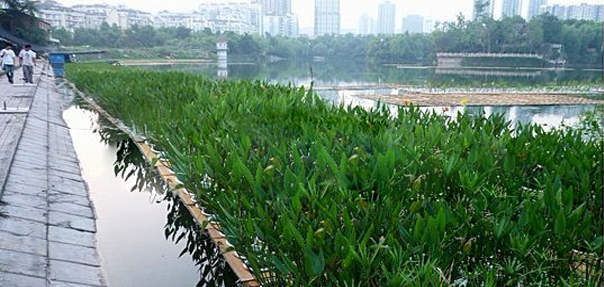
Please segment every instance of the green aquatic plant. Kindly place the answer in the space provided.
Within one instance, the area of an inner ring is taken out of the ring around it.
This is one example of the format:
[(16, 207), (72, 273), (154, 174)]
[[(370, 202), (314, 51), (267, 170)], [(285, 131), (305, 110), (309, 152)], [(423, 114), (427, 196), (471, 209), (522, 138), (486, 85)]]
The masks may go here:
[(68, 65), (67, 77), (109, 112), (148, 140), (169, 160), (178, 177), (217, 223), (256, 276), (267, 286), (522, 286), (542, 285), (599, 286), (603, 283), (602, 142), (571, 129), (546, 131), (539, 126), (523, 125), (513, 128), (503, 117), (461, 114), (454, 120), (412, 107), (400, 108), (396, 116), (384, 107), (368, 111), (358, 107), (332, 105), (303, 88), (246, 81), (219, 81), (181, 72), (157, 72), (93, 65)]

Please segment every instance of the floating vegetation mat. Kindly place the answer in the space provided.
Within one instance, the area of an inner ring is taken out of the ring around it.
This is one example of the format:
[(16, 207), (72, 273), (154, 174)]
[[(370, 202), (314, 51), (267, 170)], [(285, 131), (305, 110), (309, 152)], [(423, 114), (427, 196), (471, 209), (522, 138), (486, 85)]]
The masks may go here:
[(220, 225), (234, 247), (264, 286), (601, 286), (603, 282), (602, 232), (603, 150), (601, 138), (586, 135), (584, 130), (570, 128), (547, 131), (538, 126), (521, 125), (513, 128), (502, 116), (485, 117), (461, 114), (454, 120), (412, 107), (401, 107), (396, 118), (386, 109), (367, 111), (357, 107), (335, 106), (327, 103), (312, 92), (299, 88), (246, 81), (218, 81), (182, 72), (156, 72), (105, 66), (69, 65), (67, 77), (109, 112), (146, 138), (171, 164), (178, 177)]

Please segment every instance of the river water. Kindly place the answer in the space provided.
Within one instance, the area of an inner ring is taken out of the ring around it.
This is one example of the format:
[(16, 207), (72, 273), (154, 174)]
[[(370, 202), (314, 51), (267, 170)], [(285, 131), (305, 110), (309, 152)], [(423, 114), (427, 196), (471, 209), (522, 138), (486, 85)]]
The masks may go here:
[(173, 199), (153, 173), (148, 172), (146, 163), (133, 142), (124, 134), (91, 111), (74, 106), (64, 111), (64, 117), (71, 130), (74, 146), (79, 158), (84, 178), (89, 186), (91, 198), (97, 215), (98, 247), (102, 264), (110, 286), (124, 287), (207, 286), (235, 286), (235, 278), (224, 262), (213, 244), (199, 228), (185, 208)]
[(307, 85), (312, 81), (318, 86), (377, 84), (391, 84), (421, 86), (444, 87), (468, 86), (475, 87), (514, 87), (518, 88), (552, 86), (603, 86), (602, 70), (553, 70), (522, 68), (449, 68), (402, 66), (368, 65), (348, 62), (328, 62), (312, 63), (284, 61), (283, 62), (252, 65), (229, 65), (227, 69), (218, 69), (217, 65), (183, 64), (148, 66), (143, 68), (159, 70), (179, 70), (202, 74), (213, 77), (227, 77), (235, 79), (259, 79), (273, 83)]

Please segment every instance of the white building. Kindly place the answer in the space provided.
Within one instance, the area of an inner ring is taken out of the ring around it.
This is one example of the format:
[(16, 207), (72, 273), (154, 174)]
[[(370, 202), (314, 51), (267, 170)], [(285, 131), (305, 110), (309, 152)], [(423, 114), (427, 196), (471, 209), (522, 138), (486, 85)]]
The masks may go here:
[(424, 17), (417, 15), (409, 15), (405, 17), (404, 16), (402, 23), (402, 29), (403, 33), (408, 33), (412, 34), (417, 33), (424, 33), (424, 25), (425, 21)]
[(263, 16), (263, 29), (262, 34), (264, 35), (268, 34), (273, 36), (298, 37), (299, 33), (298, 26), (298, 20), (297, 16), (292, 14), (284, 16), (272, 15), (267, 15)]
[(66, 7), (55, 1), (46, 1), (38, 5), (39, 15), (40, 18), (48, 22), (54, 27), (61, 27), (73, 32), (76, 28), (85, 28), (96, 29), (100, 28), (103, 23), (107, 23), (110, 25), (116, 25), (122, 29), (126, 29), (136, 25), (139, 26), (145, 26), (152, 25), (151, 14), (144, 12), (127, 8), (123, 6), (116, 7), (104, 4), (84, 5), (77, 5), (70, 7)]
[(548, 0), (529, 0), (528, 7), (527, 16), (527, 20), (529, 21), (534, 17), (539, 15), (540, 14), (540, 10), (542, 6), (547, 6), (548, 2)]
[(522, 0), (503, 0), (502, 7), (502, 16), (505, 17), (511, 17), (516, 16), (521, 14), (522, 2)]
[(130, 28), (134, 26), (153, 26), (152, 15), (149, 13), (123, 7), (117, 9), (118, 16), (119, 18), (119, 22), (118, 26), (123, 29)]
[(381, 3), (378, 7), (378, 34), (394, 34), (396, 26), (396, 5), (389, 1)]
[(560, 19), (568, 19), (568, 11), (567, 6), (563, 6), (556, 4), (557, 5), (546, 6), (542, 6), (540, 9), (540, 14), (546, 14), (546, 13), (556, 17)]
[(581, 20), (585, 20), (601, 22), (603, 21), (603, 5), (597, 5), (582, 4), (578, 5), (573, 5), (565, 6), (561, 5), (541, 6), (540, 13), (541, 14), (549, 13), (550, 14), (557, 17), (562, 20), (572, 19)]
[(340, 34), (341, 26), (340, 0), (315, 0), (315, 23), (314, 30), (315, 36), (319, 36), (324, 35), (333, 34), (337, 35)]
[(292, 13), (291, 6), (291, 0), (256, 0), (252, 3), (257, 3), (261, 5), (263, 15), (278, 16), (286, 16)]
[(255, 0), (251, 2), (260, 5), (261, 11), (261, 24), (260, 30), (262, 35), (268, 34), (274, 36), (279, 35), (289, 37), (298, 37), (299, 34), (298, 17), (292, 13), (291, 6), (291, 0)]
[(211, 28), (213, 32), (225, 32), (229, 31), (241, 34), (259, 34), (262, 30), (262, 22), (261, 5), (256, 3), (204, 3), (199, 6), (198, 13), (208, 21), (212, 23), (213, 28)]
[(366, 35), (373, 34), (374, 29), (373, 27), (374, 23), (372, 22), (376, 21), (367, 14), (363, 14), (359, 19), (359, 23), (358, 34), (361, 35)]
[(186, 14), (185, 13), (184, 18), (187, 22), (183, 26), (195, 32), (200, 32), (206, 29), (213, 31), (216, 29), (214, 23), (205, 18), (201, 15), (197, 13), (192, 13), (194, 14)]
[(47, 22), (51, 24), (52, 27), (62, 27), (67, 30), (73, 32), (77, 28), (88, 28), (88, 19), (86, 13), (77, 12), (65, 7), (61, 8), (40, 10), (39, 11), (39, 17)]
[(586, 20), (597, 21), (601, 22), (602, 20), (603, 5), (595, 5), (581, 4), (579, 5), (574, 5), (568, 6), (568, 19)]
[[(185, 27), (197, 32), (209, 29), (213, 32), (233, 32), (241, 34), (261, 34), (268, 33), (272, 35), (280, 35), (290, 37), (298, 37), (299, 29), (297, 16), (287, 11), (291, 11), (291, 0), (257, 0), (251, 3), (207, 3), (201, 4), (196, 12), (190, 13), (175, 13), (167, 11), (162, 11), (153, 15), (145, 12), (129, 9), (124, 6), (113, 6), (105, 4), (81, 5), (66, 7), (54, 1), (45, 1), (39, 5), (40, 16), (54, 27), (62, 27), (73, 32), (77, 28), (85, 28), (98, 29), (105, 23), (127, 29), (136, 26), (152, 26), (156, 28), (168, 28)], [(269, 8), (272, 14), (263, 15), (263, 3)]]
[(424, 17), (423, 33), (427, 33), (428, 34), (434, 32), (436, 24), (434, 20), (432, 18), (428, 17)]
[[(153, 23), (156, 28), (171, 28), (186, 27), (192, 30), (191, 28), (192, 20), (196, 15), (192, 13), (175, 13), (167, 11), (160, 11), (153, 16)], [(200, 18), (202, 16), (198, 14)]]

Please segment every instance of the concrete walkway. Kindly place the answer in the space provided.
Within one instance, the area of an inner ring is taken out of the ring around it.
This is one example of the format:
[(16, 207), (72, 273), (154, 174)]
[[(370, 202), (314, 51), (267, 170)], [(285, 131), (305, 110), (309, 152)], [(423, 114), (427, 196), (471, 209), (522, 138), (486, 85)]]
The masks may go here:
[(51, 75), (35, 74), (37, 86), (9, 85), (4, 76), (0, 81), (0, 286), (14, 287), (63, 286), (75, 287), (92, 286), (106, 286), (96, 247), (96, 231), (95, 216), (86, 185), (82, 178), (79, 164), (68, 128), (62, 118), (63, 109), (61, 95), (57, 93), (51, 70), (46, 72)]

